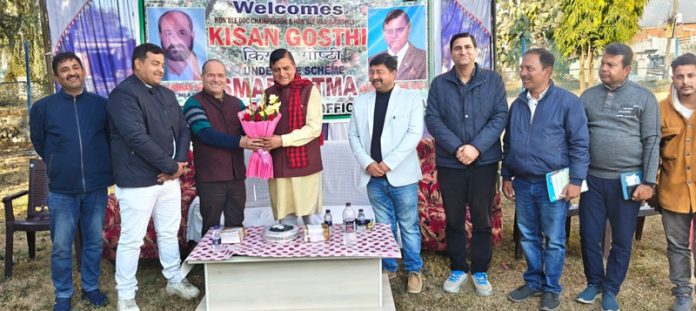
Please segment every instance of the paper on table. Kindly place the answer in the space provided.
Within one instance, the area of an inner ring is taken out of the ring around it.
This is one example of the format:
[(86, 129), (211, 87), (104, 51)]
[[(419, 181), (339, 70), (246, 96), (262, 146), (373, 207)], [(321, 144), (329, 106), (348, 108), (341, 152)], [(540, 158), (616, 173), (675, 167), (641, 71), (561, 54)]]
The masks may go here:
[[(564, 188), (570, 183), (569, 168), (563, 168), (563, 169), (551, 172), (546, 174), (546, 180), (549, 197), (550, 201), (553, 202), (564, 198), (563, 193)], [(586, 181), (583, 181), (581, 187), (581, 192), (584, 192), (588, 190)]]
[(234, 227), (232, 228), (224, 228), (221, 232), (221, 239), (223, 244), (234, 244), (241, 243), (243, 239), (244, 235), (244, 229), (241, 227)]

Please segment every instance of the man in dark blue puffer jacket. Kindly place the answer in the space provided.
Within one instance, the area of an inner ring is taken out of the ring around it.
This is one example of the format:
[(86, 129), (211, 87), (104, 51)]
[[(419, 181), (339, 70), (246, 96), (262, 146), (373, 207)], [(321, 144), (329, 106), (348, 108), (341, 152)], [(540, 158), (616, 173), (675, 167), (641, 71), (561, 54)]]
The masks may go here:
[[(488, 279), (487, 272), (492, 255), (492, 241), (491, 208), (498, 176), (498, 165), (502, 155), (500, 137), (505, 126), (508, 108), (505, 89), (501, 76), (494, 71), (483, 69), (475, 62), (478, 51), (475, 38), (470, 33), (461, 33), (453, 36), (450, 41), (450, 49), (454, 66), (449, 72), (441, 74), (434, 79), (429, 90), (425, 120), (428, 130), (435, 139), (438, 179), (447, 221), (446, 230), (447, 249), (451, 262), (451, 275), (443, 284), (443, 290), (453, 293), (459, 292), (462, 285), (468, 278), (467, 274), (470, 269), (477, 295), (488, 296), (492, 294), (492, 287)], [(467, 205), (469, 208), (473, 230), (471, 244), (471, 265), (467, 264), (466, 233), (465, 226)]]
[(83, 241), (81, 273), (83, 297), (95, 305), (102, 306), (107, 304), (106, 296), (99, 291), (100, 261), (102, 250), (102, 231), (107, 200), (107, 187), (114, 183), (110, 158), (108, 123), (105, 99), (84, 89), (85, 72), (80, 59), (73, 52), (64, 52), (55, 56), (52, 63), (54, 78), (62, 87), (58, 93), (44, 98), (33, 105), (30, 114), (31, 140), (36, 151), (48, 166), (49, 182), (48, 204), (50, 213), (50, 229), (52, 245), (51, 266), (52, 279), (55, 290), (55, 310), (70, 310), (73, 292), (72, 275), (72, 243), (79, 222)]
[[(548, 50), (537, 48), (525, 52), (519, 73), (526, 90), (511, 104), (508, 123), (503, 141), (504, 145), (502, 174), (504, 195), (515, 202), (517, 225), (522, 236), (521, 243), (527, 262), (527, 269), (523, 276), (525, 284), (511, 292), (508, 297), (512, 302), (518, 302), (541, 294), (540, 310), (552, 311), (559, 308), (562, 289), (560, 281), (565, 258), (565, 222), (570, 200), (579, 196), (582, 184), (587, 174), (589, 162), (589, 132), (583, 105), (579, 98), (570, 92), (554, 85), (551, 78), (555, 58)], [(560, 193), (563, 199), (551, 200), (545, 174), (568, 168), (568, 183), (551, 194)]]

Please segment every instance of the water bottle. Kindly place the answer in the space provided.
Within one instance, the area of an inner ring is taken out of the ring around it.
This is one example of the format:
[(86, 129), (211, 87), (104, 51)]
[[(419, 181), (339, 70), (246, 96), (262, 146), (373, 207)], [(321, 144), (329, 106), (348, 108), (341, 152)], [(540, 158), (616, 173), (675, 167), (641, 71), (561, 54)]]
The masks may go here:
[(212, 227), (212, 248), (215, 253), (216, 253), (220, 252), (221, 248), (221, 228), (219, 224)]
[(331, 227), (333, 223), (332, 222), (332, 217), (331, 213), (329, 209), (326, 209), (324, 217), (324, 224), (325, 224), (330, 227)]
[(359, 209), (356, 226), (357, 224), (357, 232), (366, 232), (367, 230), (367, 220), (365, 216), (364, 211), (363, 209)]
[(350, 203), (347, 202), (342, 214), (343, 224), (343, 241), (344, 245), (349, 246), (355, 245), (357, 242), (356, 230), (355, 225), (355, 214), (352, 208)]

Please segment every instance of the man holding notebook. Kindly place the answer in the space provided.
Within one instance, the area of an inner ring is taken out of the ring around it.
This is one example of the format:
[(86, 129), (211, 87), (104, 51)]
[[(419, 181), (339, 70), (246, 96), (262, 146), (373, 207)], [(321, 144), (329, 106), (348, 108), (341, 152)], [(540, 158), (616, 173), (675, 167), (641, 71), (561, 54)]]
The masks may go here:
[[(521, 245), (527, 261), (527, 269), (523, 276), (525, 284), (511, 292), (508, 297), (512, 302), (519, 302), (541, 294), (540, 310), (557, 310), (560, 305), (561, 286), (560, 281), (565, 258), (565, 223), (570, 200), (579, 196), (582, 183), (586, 176), (589, 162), (589, 137), (586, 119), (582, 103), (576, 95), (554, 85), (551, 79), (555, 58), (547, 49), (532, 49), (525, 52), (520, 69), (520, 75), (525, 89), (511, 105), (504, 141), (502, 174), (504, 195), (515, 202), (517, 224), (521, 234)], [(548, 189), (547, 177), (561, 170), (568, 174), (567, 182), (558, 189)], [(550, 199), (549, 192), (559, 194), (560, 199)]]
[[(614, 43), (607, 46), (602, 57), (599, 73), (602, 83), (586, 90), (581, 96), (588, 120), (590, 136), (590, 164), (587, 179), (589, 190), (581, 195), (579, 211), (582, 254), (587, 287), (575, 297), (578, 302), (592, 304), (598, 295), (602, 294), (602, 310), (620, 310), (616, 297), (627, 272), (637, 218), (641, 202), (652, 197), (659, 163), (660, 119), (656, 98), (649, 90), (629, 80), (633, 53), (629, 46), (619, 43)], [(612, 239), (610, 252), (605, 270), (601, 246), (607, 218), (611, 226)]]

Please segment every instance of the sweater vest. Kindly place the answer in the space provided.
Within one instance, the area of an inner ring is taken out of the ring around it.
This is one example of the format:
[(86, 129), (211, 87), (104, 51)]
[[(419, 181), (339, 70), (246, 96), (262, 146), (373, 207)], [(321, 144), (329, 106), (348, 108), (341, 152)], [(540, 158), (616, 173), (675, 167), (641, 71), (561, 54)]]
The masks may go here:
[[(320, 148), (320, 138), (317, 137), (305, 145), (308, 159), (308, 166), (300, 168), (290, 168), (288, 158), (284, 147), (274, 149), (270, 152), (273, 160), (274, 178), (285, 178), (307, 176), (319, 172), (323, 170)], [(273, 134), (280, 135), (287, 134), (291, 132), (289, 125), (289, 114), (288, 110), (289, 102), (290, 88), (279, 88), (276, 84), (265, 90), (266, 96), (273, 94), (279, 97), (281, 103), (280, 108), (280, 112), (282, 116)], [(307, 85), (301, 91), (302, 110), (306, 121), (307, 111), (307, 106), (313, 85)]]
[[(239, 180), (244, 180), (246, 177), (246, 172), (243, 149), (239, 148), (231, 149), (220, 148), (203, 143), (197, 136), (192, 134), (196, 182), (209, 182)], [(236, 97), (225, 94), (222, 102), (209, 94), (202, 91), (193, 96), (200, 104), (204, 110), (213, 129), (231, 136), (240, 136), (242, 133), (242, 126), (237, 114), (242, 109), (240, 100)]]

